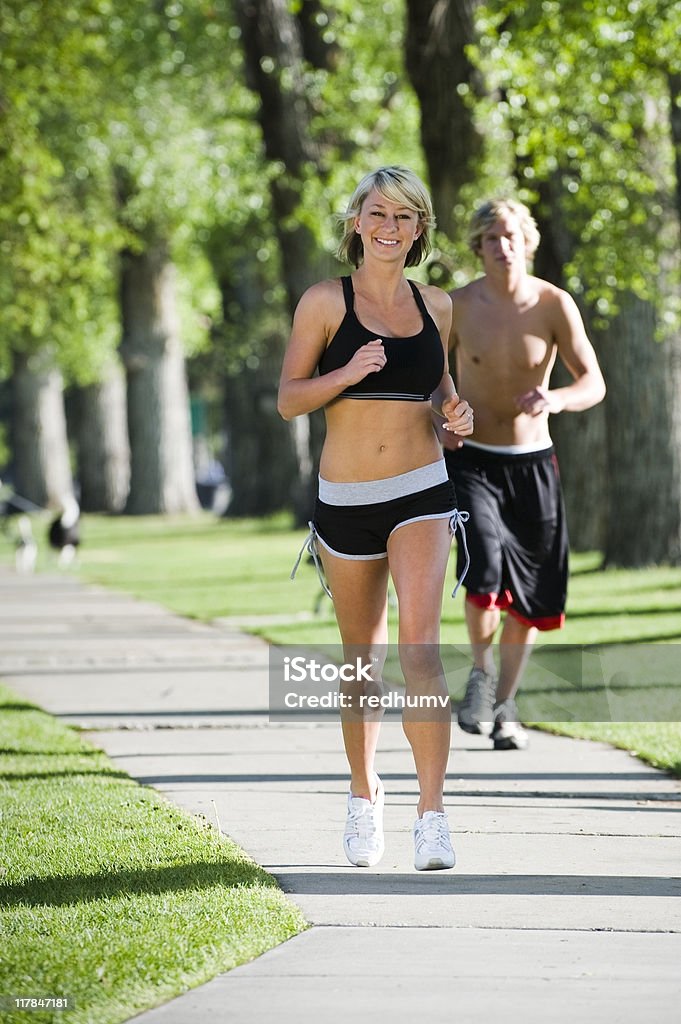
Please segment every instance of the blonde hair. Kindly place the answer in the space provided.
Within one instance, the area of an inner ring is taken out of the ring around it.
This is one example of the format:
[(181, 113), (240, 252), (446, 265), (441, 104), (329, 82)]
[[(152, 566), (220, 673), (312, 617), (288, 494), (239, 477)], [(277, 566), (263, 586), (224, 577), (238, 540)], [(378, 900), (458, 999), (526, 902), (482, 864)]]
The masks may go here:
[(533, 256), (540, 242), (540, 234), (536, 223), (528, 207), (516, 200), (503, 198), (486, 201), (475, 210), (470, 221), (468, 235), (468, 243), (470, 248), (476, 255), (480, 255), (482, 234), (493, 225), (500, 215), (508, 213), (516, 217), (525, 240), (525, 251), (528, 258)]
[(407, 254), (405, 266), (415, 266), (421, 263), (431, 251), (432, 245), (430, 234), (435, 229), (435, 220), (430, 195), (420, 178), (408, 168), (399, 166), (385, 166), (365, 175), (356, 187), (345, 212), (338, 217), (343, 227), (343, 235), (337, 251), (338, 258), (358, 267), (363, 259), (363, 244), (354, 224), (367, 197), (374, 189), (388, 201), (401, 204), (417, 214), (421, 231)]

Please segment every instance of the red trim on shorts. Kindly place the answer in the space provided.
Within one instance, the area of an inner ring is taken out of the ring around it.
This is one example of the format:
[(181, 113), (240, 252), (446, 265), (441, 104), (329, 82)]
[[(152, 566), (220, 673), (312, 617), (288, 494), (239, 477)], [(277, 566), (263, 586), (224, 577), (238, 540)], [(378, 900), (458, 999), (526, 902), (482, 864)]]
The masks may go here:
[(507, 589), (501, 594), (494, 592), (483, 594), (479, 594), (467, 592), (465, 599), (478, 608), (485, 610), (495, 609), (504, 610), (508, 609), (512, 603), (512, 595)]
[(548, 616), (533, 618), (529, 618), (523, 615), (513, 607), (513, 597), (509, 591), (505, 590), (501, 595), (494, 592), (484, 594), (466, 593), (466, 600), (476, 607), (485, 610), (497, 609), (506, 610), (518, 620), (529, 628), (534, 627), (541, 631), (549, 631), (562, 628), (565, 621), (565, 613), (560, 613), (554, 616)]
[(522, 615), (513, 608), (509, 608), (509, 614), (513, 615), (523, 624), (529, 627), (534, 627), (541, 631), (548, 631), (562, 628), (565, 621), (565, 614), (563, 613), (553, 616), (548, 616), (531, 619)]

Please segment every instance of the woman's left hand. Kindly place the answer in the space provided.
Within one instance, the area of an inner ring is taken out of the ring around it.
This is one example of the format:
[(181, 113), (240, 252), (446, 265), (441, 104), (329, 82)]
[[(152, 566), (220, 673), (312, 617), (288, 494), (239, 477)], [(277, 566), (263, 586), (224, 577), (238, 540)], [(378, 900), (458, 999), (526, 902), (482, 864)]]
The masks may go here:
[(473, 411), (467, 402), (454, 395), (442, 403), (442, 415), (446, 418), (441, 429), (463, 436), (468, 436), (472, 434), (474, 429), (474, 418)]

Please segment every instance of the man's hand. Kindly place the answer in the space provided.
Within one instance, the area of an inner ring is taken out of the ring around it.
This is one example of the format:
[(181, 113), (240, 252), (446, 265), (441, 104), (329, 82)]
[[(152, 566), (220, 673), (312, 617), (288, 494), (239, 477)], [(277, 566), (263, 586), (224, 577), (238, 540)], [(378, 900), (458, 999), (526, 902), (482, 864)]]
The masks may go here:
[(546, 412), (554, 414), (559, 413), (563, 411), (564, 405), (559, 396), (555, 393), (546, 388), (539, 386), (524, 394), (516, 397), (515, 402), (519, 409), (524, 413), (531, 416), (537, 416)]

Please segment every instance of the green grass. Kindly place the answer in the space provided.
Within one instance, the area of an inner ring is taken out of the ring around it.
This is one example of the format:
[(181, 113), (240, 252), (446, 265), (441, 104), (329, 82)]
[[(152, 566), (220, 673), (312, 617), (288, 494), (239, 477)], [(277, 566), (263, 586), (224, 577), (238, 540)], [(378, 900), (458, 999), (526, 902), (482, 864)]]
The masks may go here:
[[(310, 609), (318, 587), (312, 573), (303, 565), (295, 583), (288, 578), (306, 531), (292, 533), (285, 517), (259, 520), (216, 521), (214, 517), (204, 514), (193, 517), (85, 517), (84, 539), (79, 558), (79, 572), (83, 578), (122, 590), (141, 598), (157, 602), (183, 615), (206, 620), (224, 616), (258, 615), (263, 611), (292, 612)], [(42, 550), (39, 568), (50, 568), (51, 557)]]
[[(68, 996), (76, 1008), (67, 1017), (72, 1024), (119, 1022), (166, 1000), (264, 952), (307, 927), (300, 913), (284, 896), (272, 878), (204, 819), (184, 814), (151, 789), (140, 787), (72, 730), (0, 687), (0, 804), (3, 812), (0, 840), (0, 899), (3, 942), (0, 951), (0, 992), (7, 995)], [(29, 1018), (36, 1023), (66, 1019), (59, 1012), (32, 1011)], [(25, 1023), (27, 1012), (6, 1012), (1, 1019)]]

